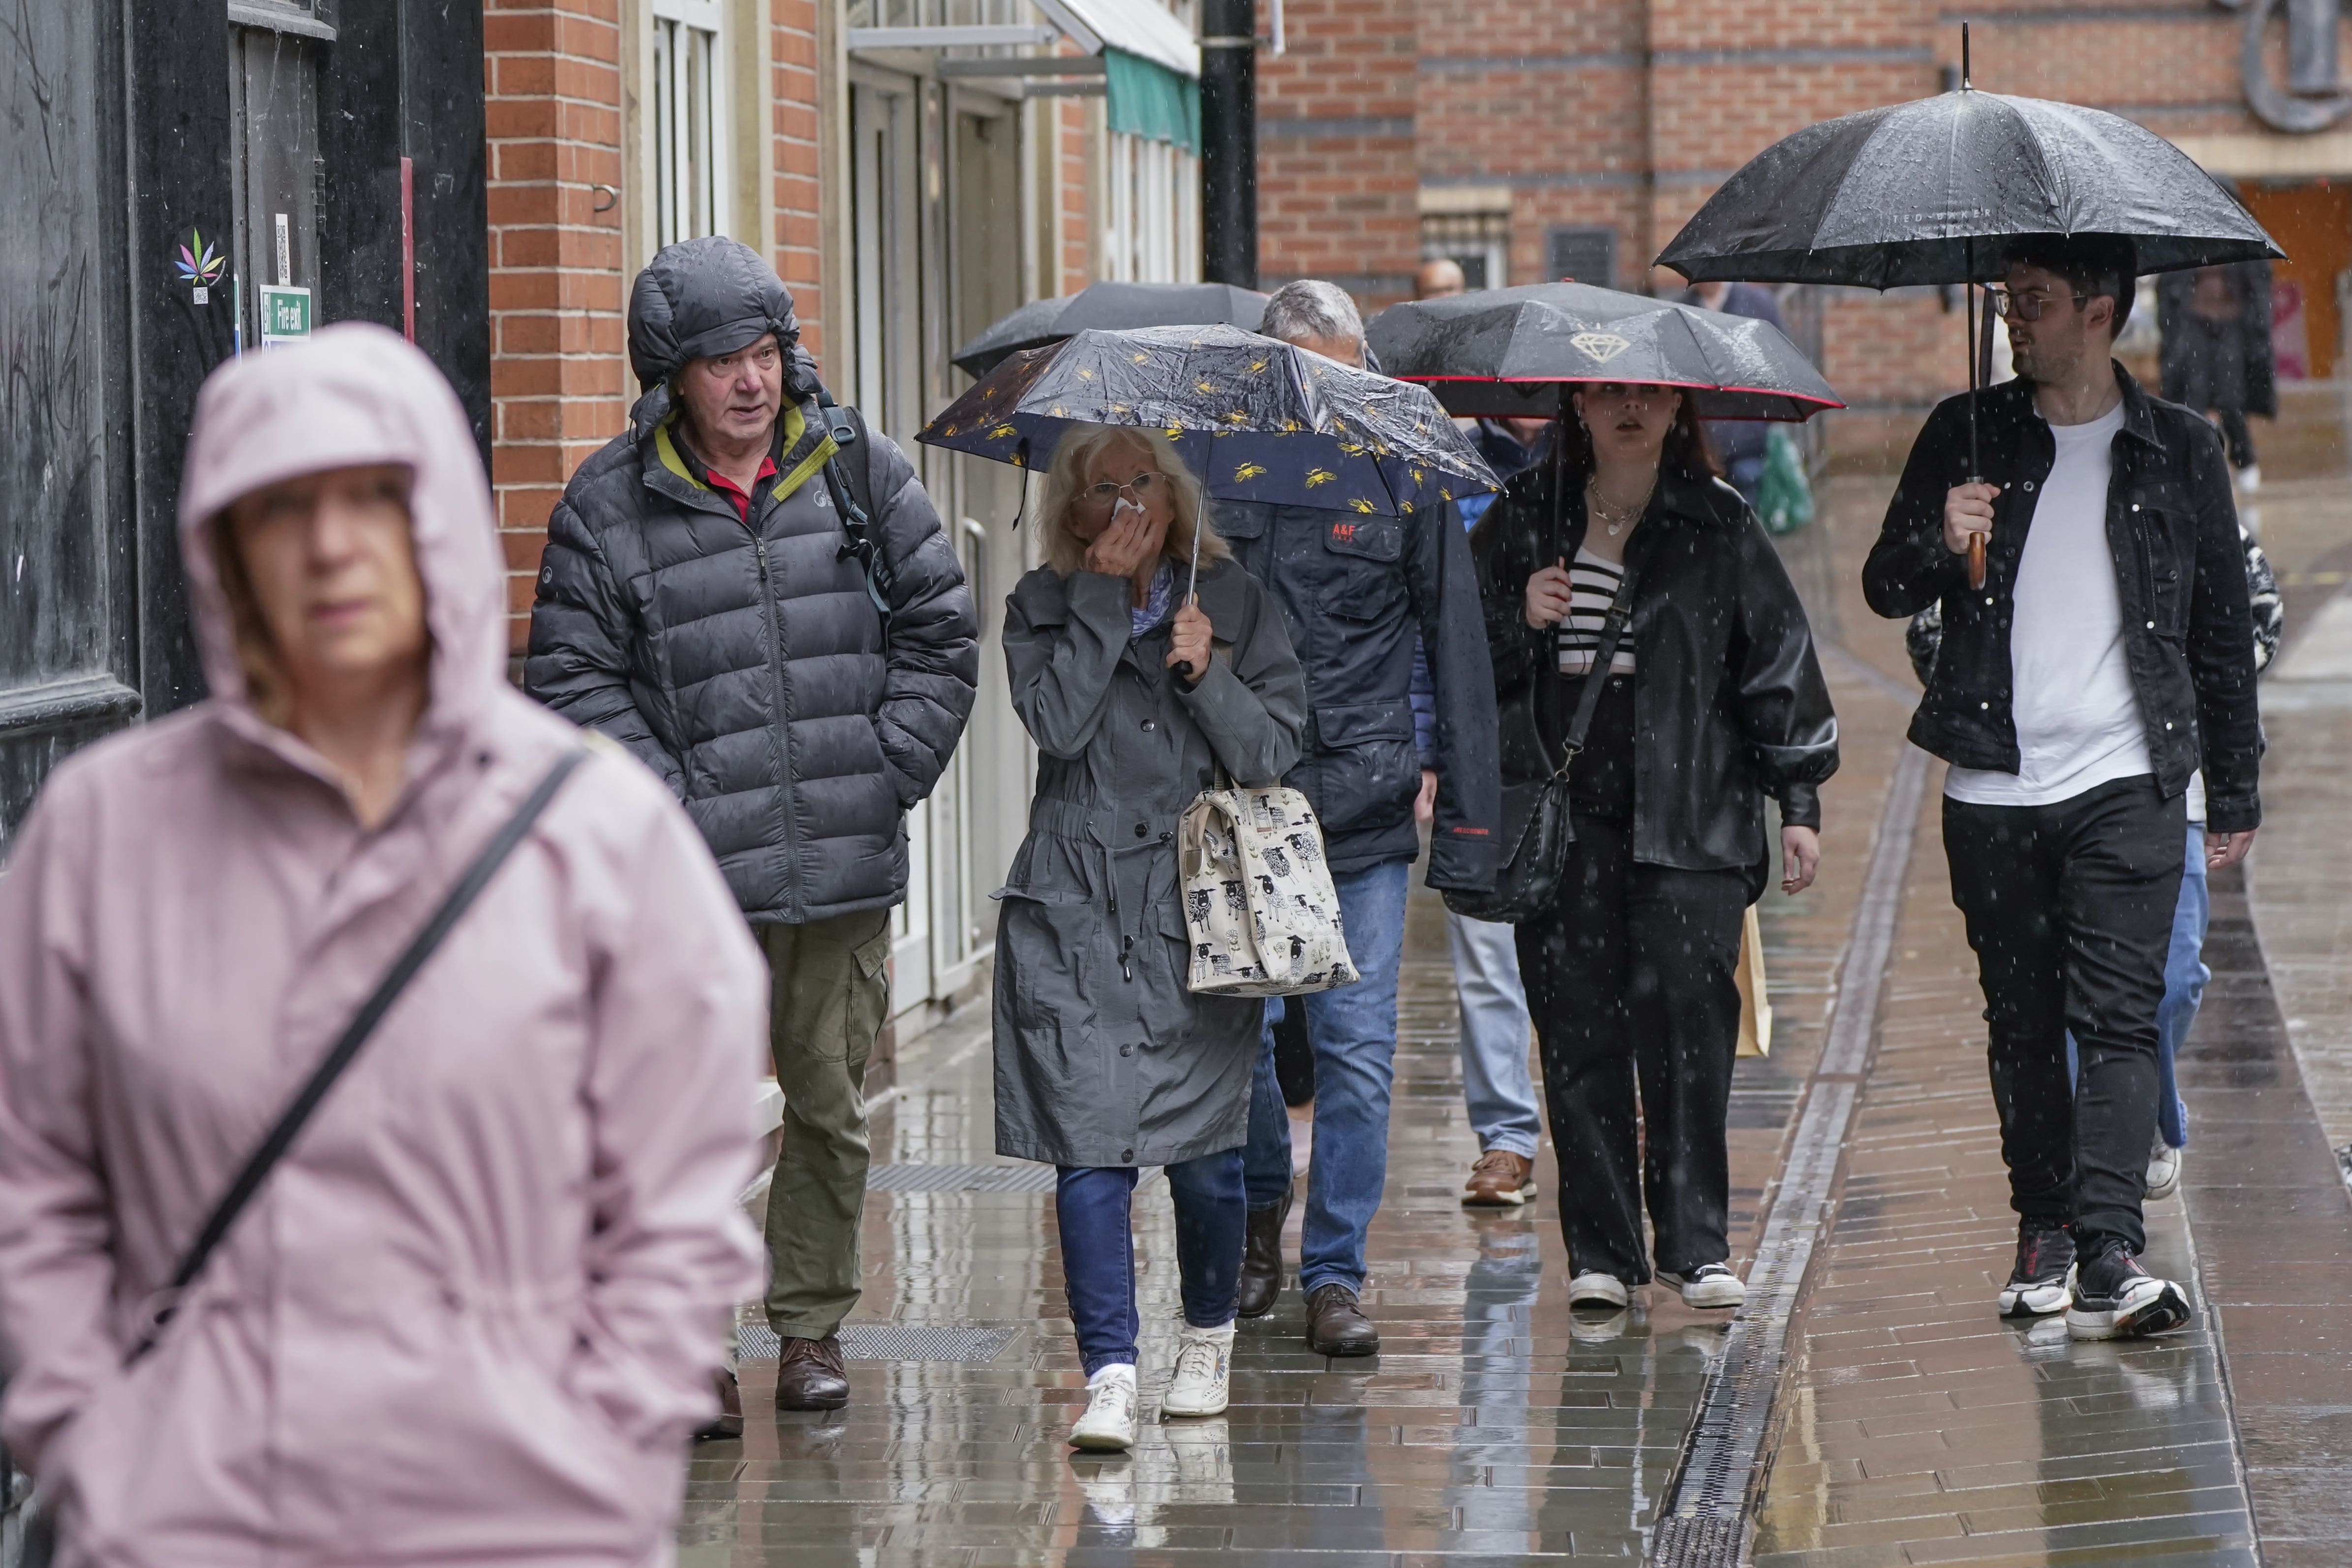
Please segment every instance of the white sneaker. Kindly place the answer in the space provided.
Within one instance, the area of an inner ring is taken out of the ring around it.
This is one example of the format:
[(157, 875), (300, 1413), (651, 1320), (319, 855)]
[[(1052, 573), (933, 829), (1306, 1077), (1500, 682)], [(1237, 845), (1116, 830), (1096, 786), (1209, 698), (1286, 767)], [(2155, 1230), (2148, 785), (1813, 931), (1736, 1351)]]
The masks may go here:
[(2182, 1151), (2166, 1145), (2159, 1137), (2152, 1146), (2145, 1180), (2145, 1198), (2151, 1201), (2171, 1197), (2178, 1190), (2181, 1173)]
[(1573, 1277), (1569, 1285), (1569, 1300), (1572, 1308), (1580, 1305), (1622, 1308), (1629, 1302), (1629, 1290), (1623, 1282), (1606, 1273), (1587, 1272)]
[(1215, 1416), (1227, 1409), (1231, 1355), (1235, 1328), (1231, 1322), (1220, 1328), (1203, 1329), (1186, 1324), (1180, 1332), (1174, 1376), (1160, 1403), (1161, 1416)]
[(2244, 468), (2237, 470), (2235, 476), (2238, 487), (2242, 492), (2250, 494), (2259, 492), (2261, 477), (2258, 464), (2250, 464)]
[(1684, 1304), (1697, 1309), (1736, 1308), (1745, 1303), (1745, 1284), (1723, 1263), (1704, 1264), (1684, 1275), (1659, 1270), (1655, 1277), (1659, 1283), (1679, 1289)]
[(1132, 1448), (1136, 1437), (1137, 1372), (1132, 1364), (1118, 1363), (1105, 1366), (1088, 1381), (1088, 1407), (1074, 1425), (1069, 1436), (1070, 1445), (1082, 1450), (1122, 1452)]

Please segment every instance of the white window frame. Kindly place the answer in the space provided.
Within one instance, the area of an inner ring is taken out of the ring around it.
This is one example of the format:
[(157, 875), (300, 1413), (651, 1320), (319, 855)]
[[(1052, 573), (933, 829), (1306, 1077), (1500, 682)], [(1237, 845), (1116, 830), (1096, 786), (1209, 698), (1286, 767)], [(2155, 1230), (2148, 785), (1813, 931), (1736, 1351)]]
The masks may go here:
[(678, 240), (729, 233), (728, 213), (732, 188), (729, 153), (734, 136), (728, 95), (726, 0), (647, 0), (653, 100), (647, 116), (652, 169), (652, 236), (655, 248)]
[(1185, 282), (1200, 280), (1199, 168), (1196, 157), (1171, 144), (1127, 132), (1106, 130), (1105, 191), (1108, 220), (1104, 226), (1100, 268), (1103, 279), (1120, 281)]

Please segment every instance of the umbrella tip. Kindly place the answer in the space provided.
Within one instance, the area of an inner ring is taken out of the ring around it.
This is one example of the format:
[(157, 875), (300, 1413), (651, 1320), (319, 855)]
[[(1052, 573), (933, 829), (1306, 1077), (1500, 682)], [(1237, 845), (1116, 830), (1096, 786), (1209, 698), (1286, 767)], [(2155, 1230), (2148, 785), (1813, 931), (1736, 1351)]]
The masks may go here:
[(1961, 41), (1960, 90), (1965, 91), (1971, 90), (1970, 49), (1969, 24), (1964, 21), (1960, 25)]

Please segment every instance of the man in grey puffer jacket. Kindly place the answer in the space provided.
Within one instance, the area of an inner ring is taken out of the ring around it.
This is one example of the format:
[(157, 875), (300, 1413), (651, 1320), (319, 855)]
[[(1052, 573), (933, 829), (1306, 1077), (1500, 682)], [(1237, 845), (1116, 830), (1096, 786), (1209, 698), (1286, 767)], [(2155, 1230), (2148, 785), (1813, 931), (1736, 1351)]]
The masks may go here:
[(868, 1163), (862, 1076), (887, 1009), (890, 908), (905, 898), (909, 867), (904, 815), (936, 785), (975, 700), (977, 621), (957, 555), (904, 454), (846, 411), (829, 407), (799, 338), (789, 291), (755, 250), (713, 237), (665, 247), (635, 281), (627, 315), (631, 362), (644, 389), (626, 430), (580, 467), (552, 515), (532, 618), (525, 686), (553, 709), (622, 742), (668, 782), (698, 825), (768, 952), (772, 971), (772, 1047), (785, 1103), (782, 1142), (768, 1200), (769, 1320), (783, 1342), (777, 1402), (783, 1408), (838, 1409), (849, 1394), (835, 1331), (859, 1297), (857, 1235)]

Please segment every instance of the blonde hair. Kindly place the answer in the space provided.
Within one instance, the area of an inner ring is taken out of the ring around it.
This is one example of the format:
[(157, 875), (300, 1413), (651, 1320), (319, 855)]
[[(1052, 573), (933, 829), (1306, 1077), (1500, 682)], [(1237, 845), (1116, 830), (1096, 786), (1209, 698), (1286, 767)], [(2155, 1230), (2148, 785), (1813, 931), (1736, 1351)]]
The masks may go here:
[(206, 531), (215, 574), (227, 612), (236, 657), (243, 672), (248, 702), (264, 721), (279, 729), (290, 729), (293, 707), (291, 688), (279, 658), (277, 643), (259, 605), (228, 509), (215, 515)]
[(1204, 489), (1161, 431), (1139, 426), (1079, 424), (1058, 443), (1045, 481), (1041, 526), (1047, 563), (1066, 578), (1082, 567), (1088, 543), (1076, 536), (1071, 522), (1088, 486), (1086, 476), (1095, 458), (1108, 447), (1123, 444), (1147, 448), (1158, 471), (1169, 479), (1173, 496), (1173, 514), (1161, 547), (1163, 555), (1181, 561), (1191, 557), (1196, 529), (1200, 535), (1200, 555), (1205, 562), (1227, 558), (1230, 552), (1211, 523)]

